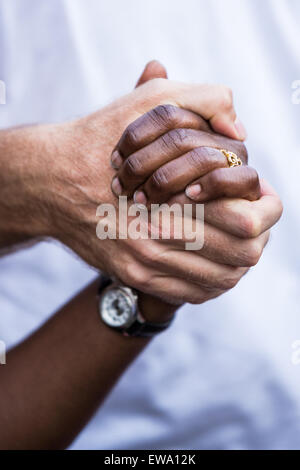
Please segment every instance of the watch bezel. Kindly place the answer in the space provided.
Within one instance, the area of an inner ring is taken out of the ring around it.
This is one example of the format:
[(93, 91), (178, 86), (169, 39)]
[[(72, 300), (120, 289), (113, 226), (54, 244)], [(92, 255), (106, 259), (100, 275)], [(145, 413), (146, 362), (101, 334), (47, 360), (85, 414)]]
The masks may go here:
[[(138, 316), (137, 295), (129, 288), (123, 286), (117, 285), (111, 285), (106, 287), (101, 294), (99, 301), (99, 313), (104, 323), (111, 328), (118, 330), (125, 330), (131, 326), (136, 320)], [(111, 324), (107, 320), (104, 316), (104, 308), (103, 303), (107, 293), (113, 291), (121, 291), (124, 296), (128, 299), (131, 306), (131, 312), (130, 317), (124, 324), (116, 326)]]

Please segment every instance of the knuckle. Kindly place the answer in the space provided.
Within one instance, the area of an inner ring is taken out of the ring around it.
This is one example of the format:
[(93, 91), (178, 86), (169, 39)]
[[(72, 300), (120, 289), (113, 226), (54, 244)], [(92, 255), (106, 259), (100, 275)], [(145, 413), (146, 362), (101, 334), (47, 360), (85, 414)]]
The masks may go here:
[(229, 277), (224, 279), (221, 284), (220, 288), (224, 290), (230, 290), (234, 288), (238, 283), (240, 279), (240, 276), (229, 276)]
[(255, 266), (258, 262), (262, 254), (263, 248), (262, 244), (256, 240), (251, 240), (248, 244), (245, 255), (245, 266), (250, 267)]
[(183, 143), (187, 140), (189, 139), (190, 135), (189, 130), (184, 128), (180, 128), (178, 129), (174, 129), (172, 132), (177, 140), (178, 141), (181, 143)]
[(203, 303), (203, 296), (193, 295), (188, 295), (183, 297), (185, 298), (183, 299), (185, 303), (189, 303), (193, 305), (198, 305), (202, 303)]
[(227, 266), (226, 273), (222, 272), (222, 275), (219, 273), (211, 278), (202, 281), (203, 286), (207, 292), (213, 293), (220, 290), (224, 292), (229, 290), (236, 286), (241, 277), (237, 274), (238, 272), (236, 268)]
[(129, 177), (142, 177), (144, 173), (144, 169), (143, 166), (140, 161), (137, 157), (132, 155), (125, 160), (124, 165), (124, 170), (125, 174)]
[(271, 231), (269, 230), (265, 232), (264, 235), (265, 236), (264, 241), (264, 247), (268, 244), (270, 239), (271, 233)]
[(259, 176), (256, 170), (253, 168), (248, 167), (248, 171), (250, 172), (250, 180), (251, 188), (254, 190), (258, 188), (260, 184)]
[(240, 214), (239, 221), (239, 226), (241, 233), (241, 234), (244, 238), (248, 238), (253, 239), (257, 237), (261, 234), (262, 226), (262, 224), (260, 218), (251, 207), (249, 207), (247, 212)]
[(207, 298), (207, 294), (203, 292), (205, 290), (203, 289), (193, 289), (195, 288), (190, 289), (185, 287), (186, 286), (180, 287), (176, 286), (176, 289), (175, 287), (170, 290), (173, 299), (177, 299), (177, 303), (183, 304), (181, 303), (200, 304)]
[(178, 108), (170, 104), (162, 104), (164, 105), (160, 105), (155, 108), (150, 112), (151, 116), (151, 118), (152, 116), (156, 122), (157, 120), (159, 124), (163, 123), (163, 124), (168, 126), (169, 127), (177, 124), (178, 120)]
[(169, 178), (168, 171), (163, 167), (160, 168), (154, 172), (151, 178), (150, 183), (151, 188), (156, 191), (164, 191), (168, 186), (169, 182)]
[(226, 292), (226, 289), (224, 289), (216, 287), (210, 288), (202, 287), (202, 292), (190, 294), (185, 296), (184, 301), (185, 302), (192, 304), (200, 304), (209, 300), (211, 300)]
[(235, 285), (231, 279), (222, 279), (222, 281), (216, 282), (215, 286), (215, 289), (220, 289), (224, 291), (225, 292), (232, 289)]
[(205, 161), (210, 161), (208, 160), (212, 157), (209, 154), (209, 150), (203, 147), (197, 147), (193, 149), (188, 153), (188, 159), (190, 164), (194, 166), (197, 169), (201, 163)]
[(169, 132), (164, 136), (165, 138), (164, 140), (168, 147), (182, 151), (188, 143), (190, 136), (188, 129), (182, 128), (177, 128), (179, 129), (174, 129)]
[(227, 291), (235, 287), (239, 281), (241, 277), (237, 275), (233, 267), (232, 271), (228, 272), (227, 274), (222, 276), (222, 278), (216, 279), (214, 279), (213, 284), (211, 287), (212, 292), (213, 291), (218, 290)]
[(220, 88), (219, 105), (222, 109), (227, 110), (231, 109), (233, 106), (233, 94), (232, 89), (226, 86), (221, 86)]
[(232, 289), (237, 285), (241, 278), (245, 273), (245, 268), (231, 266), (227, 266), (226, 271), (222, 273), (224, 274), (213, 281), (213, 291), (220, 290), (224, 292)]
[(280, 198), (277, 198), (277, 214), (278, 220), (280, 219), (284, 211), (284, 207), (283, 203)]
[(135, 148), (138, 146), (139, 142), (139, 141), (136, 130), (136, 125), (133, 123), (131, 123), (126, 129), (124, 132), (123, 137), (123, 139), (122, 139), (126, 146), (130, 148)]

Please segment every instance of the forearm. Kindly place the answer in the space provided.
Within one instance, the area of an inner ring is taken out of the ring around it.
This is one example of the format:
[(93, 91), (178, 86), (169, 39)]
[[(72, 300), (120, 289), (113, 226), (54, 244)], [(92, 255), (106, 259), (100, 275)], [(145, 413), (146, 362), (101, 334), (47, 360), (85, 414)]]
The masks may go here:
[[(47, 170), (44, 165), (38, 165), (38, 160), (44, 157), (47, 150), (43, 135), (43, 126), (33, 126), (4, 130), (0, 130), (0, 253), (7, 249), (10, 249), (17, 244), (34, 240), (36, 237), (45, 236), (44, 229), (46, 222), (46, 215), (44, 210), (38, 200), (38, 196), (40, 191), (39, 187), (47, 174)], [(43, 167), (43, 176), (39, 173)]]
[[(98, 314), (97, 299), (98, 282), (94, 282), (63, 308), (32, 336), (8, 353), (7, 364), (0, 369), (0, 449), (57, 449), (67, 447), (88, 421), (96, 409), (103, 401), (123, 372), (149, 342), (143, 338), (129, 338), (111, 330), (102, 323)], [(158, 315), (159, 304), (154, 306), (149, 296), (141, 298), (140, 308), (149, 320), (159, 319), (151, 317), (154, 311)], [(166, 318), (175, 308), (162, 305), (162, 313)]]

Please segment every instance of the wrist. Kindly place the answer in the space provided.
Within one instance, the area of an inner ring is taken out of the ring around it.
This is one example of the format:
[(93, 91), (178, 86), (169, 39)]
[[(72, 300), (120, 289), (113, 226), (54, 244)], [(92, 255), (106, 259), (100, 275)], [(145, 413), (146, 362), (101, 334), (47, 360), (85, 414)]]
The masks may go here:
[(160, 299), (155, 297), (151, 295), (140, 292), (138, 295), (139, 299), (138, 301), (139, 309), (142, 315), (147, 322), (156, 323), (164, 323), (170, 321), (174, 316), (179, 306), (169, 304)]

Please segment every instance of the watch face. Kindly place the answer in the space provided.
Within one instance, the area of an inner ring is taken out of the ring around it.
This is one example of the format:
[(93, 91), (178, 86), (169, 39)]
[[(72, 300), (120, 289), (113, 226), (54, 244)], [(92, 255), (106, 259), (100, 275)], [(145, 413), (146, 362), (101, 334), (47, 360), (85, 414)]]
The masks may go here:
[(124, 327), (130, 325), (133, 321), (135, 317), (135, 313), (134, 304), (132, 300), (129, 295), (120, 288), (113, 288), (103, 293), (100, 306), (101, 308), (101, 316), (105, 323), (112, 327)]

